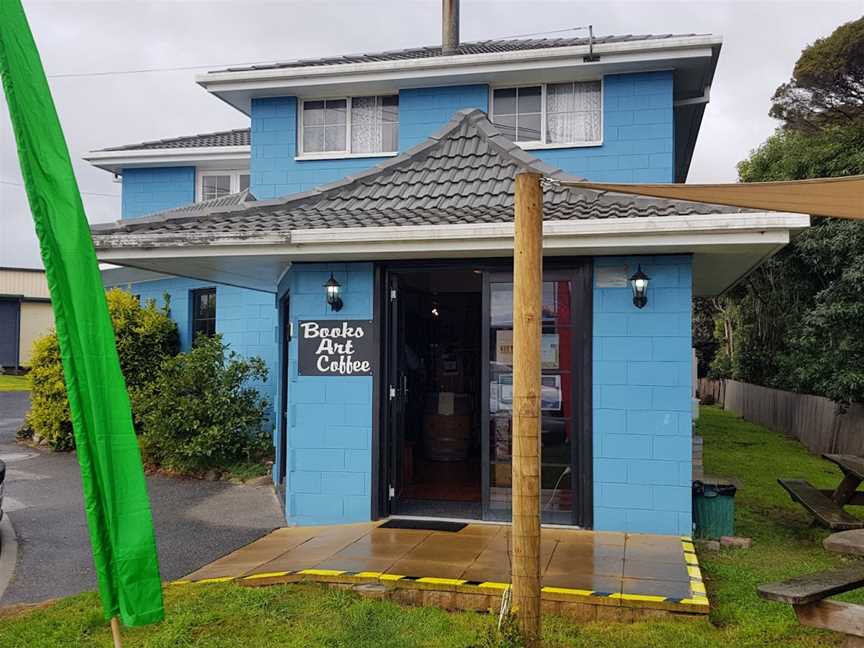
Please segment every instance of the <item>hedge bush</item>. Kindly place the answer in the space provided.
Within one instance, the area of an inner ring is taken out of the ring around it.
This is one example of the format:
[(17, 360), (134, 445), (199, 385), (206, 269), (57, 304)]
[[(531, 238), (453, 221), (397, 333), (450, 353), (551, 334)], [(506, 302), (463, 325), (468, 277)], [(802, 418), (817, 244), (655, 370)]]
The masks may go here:
[[(179, 339), (176, 324), (169, 318), (169, 302), (167, 298), (161, 307), (157, 307), (153, 299), (142, 305), (134, 295), (120, 289), (111, 289), (106, 295), (115, 335), (121, 367), (134, 404), (136, 390), (154, 379), (163, 359), (178, 353)], [(56, 333), (52, 332), (34, 341), (31, 362), (31, 408), (25, 423), (28, 432), (45, 440), (54, 450), (70, 450), (75, 446), (65, 387), (65, 383)]]
[(65, 383), (56, 334), (52, 332), (35, 340), (32, 348), (30, 377), (31, 381), (31, 408), (26, 417), (25, 427), (20, 436), (35, 435), (43, 439), (55, 450), (68, 450), (75, 446), (65, 388)]
[(200, 473), (213, 468), (222, 468), (238, 463), (258, 460), (271, 449), (270, 434), (263, 429), (269, 410), (268, 402), (250, 383), (266, 380), (268, 374), (265, 362), (259, 358), (246, 359), (229, 350), (218, 335), (211, 338), (202, 335), (197, 338), (192, 349), (188, 352), (164, 359), (155, 379), (141, 386), (138, 391), (135, 405), (141, 437), (141, 448), (146, 463), (182, 473)]

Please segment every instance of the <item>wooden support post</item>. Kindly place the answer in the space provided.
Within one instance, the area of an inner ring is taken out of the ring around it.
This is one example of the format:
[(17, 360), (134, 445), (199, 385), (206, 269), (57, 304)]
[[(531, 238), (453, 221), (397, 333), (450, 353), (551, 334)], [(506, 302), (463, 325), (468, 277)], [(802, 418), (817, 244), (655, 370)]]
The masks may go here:
[(512, 476), (512, 579), (514, 607), (524, 644), (529, 648), (540, 645), (540, 428), (541, 373), (542, 257), (542, 206), (543, 198), (539, 173), (521, 173), (516, 176), (515, 197), (513, 341)]
[(114, 648), (122, 648), (121, 636), (120, 631), (120, 627), (118, 618), (116, 616), (111, 618), (110, 623), (112, 634)]

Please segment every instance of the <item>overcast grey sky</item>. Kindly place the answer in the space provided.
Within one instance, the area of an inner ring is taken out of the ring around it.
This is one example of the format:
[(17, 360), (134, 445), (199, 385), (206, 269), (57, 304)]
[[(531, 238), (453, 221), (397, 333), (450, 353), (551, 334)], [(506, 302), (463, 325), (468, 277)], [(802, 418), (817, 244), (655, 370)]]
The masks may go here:
[[(303, 0), (268, 2), (251, 0), (142, 2), (130, 0), (103, 2), (23, 1), (46, 69), (91, 223), (119, 219), (120, 188), (109, 173), (93, 168), (79, 158), (89, 150), (152, 139), (248, 126), (248, 119), (193, 83), (197, 69), (115, 75), (111, 72), (185, 66), (214, 66), (391, 49), (440, 43), (440, 0)], [(772, 133), (776, 125), (767, 115), (774, 88), (787, 79), (802, 48), (841, 24), (864, 15), (864, 1), (682, 1), (462, 0), (461, 37), (468, 41), (593, 24), (595, 34), (694, 32), (722, 34), (725, 41), (690, 172), (689, 182), (735, 181), (735, 164)], [(0, 97), (0, 266), (42, 267), (23, 188), (5, 101)]]

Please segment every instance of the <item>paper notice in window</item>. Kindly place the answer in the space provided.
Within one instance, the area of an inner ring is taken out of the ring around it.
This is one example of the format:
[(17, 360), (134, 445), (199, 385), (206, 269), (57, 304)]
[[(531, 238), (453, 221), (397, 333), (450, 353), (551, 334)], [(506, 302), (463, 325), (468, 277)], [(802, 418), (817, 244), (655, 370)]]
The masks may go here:
[(543, 369), (559, 369), (559, 334), (543, 334), (541, 341), (541, 360)]
[(451, 392), (440, 392), (438, 396), (438, 414), (449, 416), (454, 414), (454, 398), (455, 394)]
[(513, 334), (512, 330), (502, 329), (496, 330), (496, 348), (494, 361), (501, 364), (508, 365), (512, 365), (513, 359)]

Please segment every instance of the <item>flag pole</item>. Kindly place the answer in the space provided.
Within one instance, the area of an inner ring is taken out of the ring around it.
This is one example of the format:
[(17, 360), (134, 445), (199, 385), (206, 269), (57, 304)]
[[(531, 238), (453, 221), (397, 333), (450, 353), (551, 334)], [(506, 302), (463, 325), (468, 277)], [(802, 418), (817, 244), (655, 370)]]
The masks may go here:
[(540, 646), (541, 575), (540, 570), (540, 420), (541, 364), (542, 256), (542, 214), (543, 196), (539, 174), (526, 172), (517, 175), (515, 186), (513, 334), (512, 463), (512, 529), (513, 551), (512, 572), (513, 602), (522, 640), (527, 648)]
[(122, 643), (121, 639), (120, 626), (118, 618), (119, 617), (113, 616), (110, 621), (110, 625), (112, 633), (114, 648), (122, 648)]
[(105, 618), (119, 617), (128, 628), (161, 621), (164, 617), (163, 595), (150, 504), (125, 381), (121, 370), (113, 328), (88, 223), (66, 143), (37, 48), (20, 0), (0, 0), (0, 76), (15, 137), (22, 175), (39, 244), (49, 288), (78, 462), (96, 577)]

